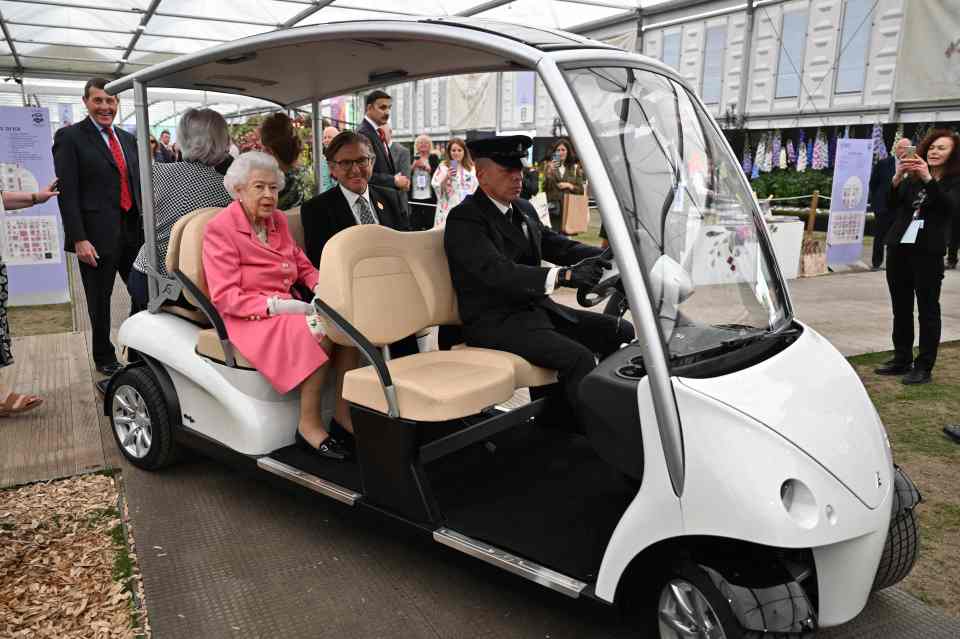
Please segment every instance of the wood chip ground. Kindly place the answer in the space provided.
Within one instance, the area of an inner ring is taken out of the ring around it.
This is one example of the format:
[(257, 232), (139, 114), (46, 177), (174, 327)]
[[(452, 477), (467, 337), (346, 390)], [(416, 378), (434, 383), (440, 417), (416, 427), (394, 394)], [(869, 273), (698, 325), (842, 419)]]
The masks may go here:
[(0, 491), (0, 639), (55, 637), (59, 638), (130, 639), (149, 636), (135, 555), (130, 540), (124, 538), (117, 484), (113, 477), (95, 474), (36, 484)]

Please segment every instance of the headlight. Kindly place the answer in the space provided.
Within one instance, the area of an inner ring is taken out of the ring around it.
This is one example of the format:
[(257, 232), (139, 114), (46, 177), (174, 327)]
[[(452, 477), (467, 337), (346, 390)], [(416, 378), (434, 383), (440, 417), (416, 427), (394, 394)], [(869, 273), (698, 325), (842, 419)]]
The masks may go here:
[(780, 490), (782, 503), (786, 511), (796, 524), (805, 529), (812, 529), (818, 524), (819, 512), (816, 500), (812, 492), (802, 481), (795, 479), (789, 479), (783, 482)]

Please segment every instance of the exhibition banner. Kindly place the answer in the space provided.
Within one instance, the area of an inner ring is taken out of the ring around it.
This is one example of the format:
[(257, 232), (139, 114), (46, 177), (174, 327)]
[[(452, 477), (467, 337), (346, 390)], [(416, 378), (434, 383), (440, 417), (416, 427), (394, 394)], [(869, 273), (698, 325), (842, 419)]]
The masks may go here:
[[(8, 267), (9, 285), (9, 305), (51, 304), (69, 302), (69, 287), (63, 254), (59, 214), (56, 197), (47, 202), (22, 209), (0, 212), (0, 253)], [(35, 107), (0, 107), (0, 190), (35, 192), (51, 183), (55, 175), (52, 154), (51, 128), (48, 109)]]
[(831, 265), (848, 264), (860, 261), (862, 253), (869, 180), (872, 169), (873, 149), (873, 139), (851, 139), (847, 138), (838, 140), (831, 195), (831, 203), (827, 233), (827, 263)]
[(960, 98), (960, 2), (956, 0), (909, 0), (904, 2), (904, 14), (901, 41), (897, 54), (895, 96), (897, 102), (939, 100)]

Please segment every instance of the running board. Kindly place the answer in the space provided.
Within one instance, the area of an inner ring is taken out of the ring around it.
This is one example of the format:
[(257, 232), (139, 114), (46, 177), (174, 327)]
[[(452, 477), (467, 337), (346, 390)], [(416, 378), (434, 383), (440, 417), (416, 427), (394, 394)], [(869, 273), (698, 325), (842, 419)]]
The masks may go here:
[(362, 495), (332, 482), (328, 481), (267, 456), (257, 458), (257, 464), (259, 468), (302, 486), (348, 505), (353, 506)]
[(498, 567), (573, 598), (577, 598), (588, 584), (557, 572), (531, 561), (523, 559), (500, 549), (447, 528), (441, 528), (432, 533), (435, 541)]

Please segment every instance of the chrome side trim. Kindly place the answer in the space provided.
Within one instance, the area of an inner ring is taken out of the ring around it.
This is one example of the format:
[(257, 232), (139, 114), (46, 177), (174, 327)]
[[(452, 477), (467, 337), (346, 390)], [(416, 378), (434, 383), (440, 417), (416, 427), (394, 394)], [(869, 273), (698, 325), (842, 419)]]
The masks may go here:
[(362, 498), (361, 494), (305, 472), (267, 456), (257, 459), (257, 466), (264, 470), (348, 505), (353, 506), (358, 498)]
[(434, 540), (440, 543), (532, 581), (573, 598), (578, 598), (587, 584), (578, 580), (557, 572), (531, 561), (525, 560), (500, 549), (447, 528), (441, 528), (433, 532)]

